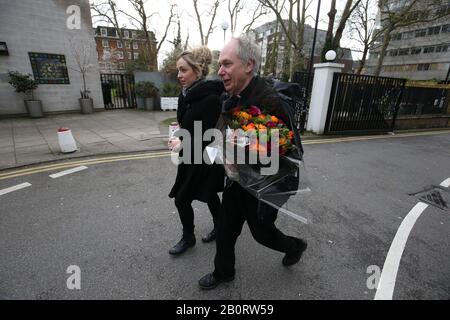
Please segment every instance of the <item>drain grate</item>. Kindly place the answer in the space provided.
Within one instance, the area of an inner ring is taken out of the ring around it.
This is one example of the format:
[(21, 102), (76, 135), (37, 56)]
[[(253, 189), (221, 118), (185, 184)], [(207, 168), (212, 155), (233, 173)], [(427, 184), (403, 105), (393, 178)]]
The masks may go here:
[(422, 201), (429, 204), (444, 210), (450, 211), (449, 205), (450, 201), (450, 190), (444, 188), (439, 186), (432, 186), (432, 187), (422, 191), (415, 193), (409, 194), (410, 196), (414, 196), (418, 198)]

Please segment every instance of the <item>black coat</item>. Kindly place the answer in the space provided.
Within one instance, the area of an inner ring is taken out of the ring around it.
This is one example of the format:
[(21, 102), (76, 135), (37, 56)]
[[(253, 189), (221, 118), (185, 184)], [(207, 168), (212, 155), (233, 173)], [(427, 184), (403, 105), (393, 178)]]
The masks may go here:
[[(194, 125), (194, 121), (202, 121), (202, 134), (208, 129), (214, 128), (221, 113), (221, 107), (220, 96), (224, 89), (223, 84), (219, 81), (211, 81), (201, 80), (193, 85), (187, 90), (186, 95), (180, 94), (178, 102), (177, 117), (180, 127), (189, 131), (191, 135), (191, 154), (193, 159)], [(188, 201), (197, 200), (205, 202), (209, 201), (214, 195), (223, 190), (224, 180), (224, 170), (222, 166), (215, 164), (209, 165), (205, 163), (201, 164), (188, 164), (182, 163), (178, 165), (176, 180), (169, 194), (169, 198), (175, 198), (176, 201)], [(206, 147), (209, 143), (203, 143), (202, 150)], [(182, 149), (179, 156), (183, 155)]]
[[(275, 116), (283, 121), (287, 125), (294, 123), (287, 113), (283, 109), (280, 97), (276, 91), (267, 83), (265, 79), (258, 77), (254, 77), (247, 87), (238, 96), (230, 97), (227, 93), (223, 94), (221, 98), (223, 102), (222, 112), (217, 124), (217, 128), (223, 132), (227, 125), (232, 119), (232, 113), (236, 107), (243, 106), (257, 106), (264, 112)], [(291, 166), (288, 166), (289, 161), (284, 161), (281, 157), (280, 162), (280, 170), (276, 175), (281, 179), (274, 183), (270, 183), (271, 187), (266, 187), (262, 193), (257, 192), (261, 198), (267, 200), (274, 205), (281, 207), (289, 198), (292, 191), (297, 189), (299, 184), (299, 176), (292, 175), (290, 174), (281, 178), (286, 172), (294, 171)], [(252, 166), (242, 164), (238, 164), (241, 170), (258, 169), (258, 166)], [(257, 189), (262, 186), (254, 188), (246, 185), (248, 191), (255, 191), (251, 194), (255, 194)], [(273, 194), (279, 194), (274, 197)], [(242, 199), (236, 199), (237, 202)], [(295, 130), (292, 126), (290, 129)], [(267, 197), (270, 193), (271, 197)]]

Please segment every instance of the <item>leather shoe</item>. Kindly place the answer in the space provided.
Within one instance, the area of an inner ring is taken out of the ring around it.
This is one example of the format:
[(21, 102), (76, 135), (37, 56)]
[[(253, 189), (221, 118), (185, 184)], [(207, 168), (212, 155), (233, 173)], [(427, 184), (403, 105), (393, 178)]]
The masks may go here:
[(195, 237), (193, 236), (191, 237), (184, 237), (173, 247), (169, 250), (169, 254), (174, 255), (178, 255), (184, 252), (189, 248), (194, 246), (196, 242)]
[(303, 253), (306, 250), (307, 246), (307, 242), (301, 239), (295, 239), (297, 243), (297, 249), (293, 252), (291, 253), (287, 253), (284, 257), (281, 263), (285, 266), (290, 266), (297, 263), (300, 259)]
[(234, 280), (234, 275), (230, 277), (223, 279), (217, 279), (212, 272), (202, 277), (199, 281), (199, 285), (201, 289), (203, 289), (207, 290), (216, 288), (220, 283), (225, 282), (229, 282)]
[(217, 235), (217, 232), (215, 228), (209, 233), (209, 234), (203, 237), (202, 238), (202, 242), (203, 242), (207, 243), (215, 240)]

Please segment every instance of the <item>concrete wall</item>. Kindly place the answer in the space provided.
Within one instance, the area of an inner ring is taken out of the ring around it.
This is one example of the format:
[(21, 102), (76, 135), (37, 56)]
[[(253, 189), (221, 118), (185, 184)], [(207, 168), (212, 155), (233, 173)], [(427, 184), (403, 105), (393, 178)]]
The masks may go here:
[(442, 128), (450, 128), (450, 115), (425, 115), (417, 116), (419, 115), (408, 116), (402, 115), (397, 118), (395, 124), (395, 130), (419, 129)]
[[(82, 79), (81, 74), (69, 68), (77, 66), (69, 42), (88, 44), (91, 49), (91, 61), (93, 65), (87, 76), (87, 86), (91, 92), (95, 108), (104, 108), (92, 24), (88, 0), (71, 1), (67, 0), (22, 0), (18, 1), (0, 0), (0, 41), (6, 42), (9, 50), (9, 56), (0, 56), (0, 115), (25, 114), (24, 95), (15, 92), (13, 87), (7, 83), (8, 79), (6, 74), (10, 70), (33, 74), (28, 52), (39, 52), (65, 55), (70, 83), (66, 85), (58, 84), (40, 84), (35, 93), (37, 98), (43, 101), (44, 112), (80, 111), (78, 100), (82, 86)], [(67, 8), (74, 3), (80, 7), (80, 28), (71, 30), (67, 26), (67, 20), (74, 13), (66, 13)]]
[(153, 72), (137, 71), (139, 72), (134, 72), (135, 80), (136, 83), (144, 81), (150, 81), (154, 82), (155, 86), (161, 91), (163, 87), (164, 83), (168, 82), (173, 83), (166, 75), (160, 72)]

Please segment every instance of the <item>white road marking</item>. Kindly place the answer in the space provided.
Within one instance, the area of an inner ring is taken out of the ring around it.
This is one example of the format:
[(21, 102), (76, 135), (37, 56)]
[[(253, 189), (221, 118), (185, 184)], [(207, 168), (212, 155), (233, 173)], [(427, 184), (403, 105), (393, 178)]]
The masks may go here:
[(0, 190), (0, 196), (11, 192), (15, 191), (31, 186), (31, 184), (27, 182), (15, 186)]
[[(423, 212), (428, 206), (428, 205), (420, 201), (407, 215), (402, 222), (395, 236), (387, 255), (383, 268), (375, 296), (374, 300), (392, 300), (398, 268), (409, 234), (415, 223)], [(439, 185), (448, 188), (450, 185), (450, 178), (448, 178)]]
[(396, 234), (388, 252), (382, 271), (377, 290), (375, 296), (374, 300), (392, 300), (399, 263), (409, 235), (415, 223), (422, 213), (428, 206), (428, 205), (420, 201), (407, 215), (402, 222)]
[(70, 174), (84, 170), (88, 168), (89, 167), (83, 166), (79, 166), (81, 167), (78, 167), (63, 171), (55, 174), (49, 175), (50, 177), (54, 179), (57, 178)]
[(440, 184), (440, 186), (448, 188), (450, 187), (450, 178), (447, 179)]

